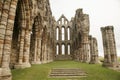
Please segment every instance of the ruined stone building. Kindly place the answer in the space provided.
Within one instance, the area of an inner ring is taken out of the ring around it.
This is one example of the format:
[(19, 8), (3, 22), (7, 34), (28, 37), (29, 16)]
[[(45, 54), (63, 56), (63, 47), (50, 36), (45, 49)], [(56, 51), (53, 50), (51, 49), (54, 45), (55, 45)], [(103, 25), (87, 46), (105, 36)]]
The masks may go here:
[[(98, 61), (98, 57), (97, 40), (89, 35), (90, 25), (89, 19), (89, 15), (83, 13), (82, 9), (77, 9), (76, 12), (75, 16), (69, 22), (68, 19), (63, 15), (61, 16), (58, 21), (55, 20), (52, 14), (52, 12), (50, 6), (49, 0), (0, 0), (0, 80), (12, 80), (12, 78), (11, 69), (18, 68), (24, 68), (31, 67), (31, 64), (39, 64), (51, 62), (55, 60), (73, 60), (83, 62), (97, 63)], [(115, 62), (116, 52), (115, 54), (109, 53), (112, 55), (114, 55), (114, 57), (110, 57), (112, 62)], [(112, 38), (111, 34), (110, 35)], [(114, 50), (116, 49), (111, 49)]]
[(71, 22), (69, 22), (67, 18), (63, 15), (58, 19), (58, 21), (56, 23), (54, 31), (55, 31), (55, 43), (56, 47), (55, 45), (56, 51), (55, 60), (71, 60), (72, 58), (71, 53), (70, 49), (71, 51), (70, 47), (71, 49), (71, 28), (72, 30)]

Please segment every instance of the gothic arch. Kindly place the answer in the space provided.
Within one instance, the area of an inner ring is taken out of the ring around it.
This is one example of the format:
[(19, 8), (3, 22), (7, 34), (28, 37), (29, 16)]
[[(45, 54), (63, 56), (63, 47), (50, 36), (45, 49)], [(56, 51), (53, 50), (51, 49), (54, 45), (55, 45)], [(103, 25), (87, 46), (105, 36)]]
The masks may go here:
[(65, 48), (66, 50), (65, 43), (62, 43), (61, 46), (61, 54), (64, 55), (66, 54)]
[(58, 25), (55, 29), (56, 31), (56, 37), (55, 35), (56, 39), (56, 40), (60, 40), (60, 36), (59, 38), (60, 34), (60, 29)]
[(67, 54), (70, 55), (71, 55), (71, 44), (69, 42), (67, 45)]
[(67, 40), (71, 40), (71, 30), (70, 26), (68, 26), (66, 32), (67, 30)]
[(56, 55), (59, 55), (60, 53), (60, 47), (59, 43), (56, 43)]
[(65, 26), (62, 26), (61, 29), (61, 40), (64, 41), (65, 39), (65, 33), (66, 29), (65, 31)]

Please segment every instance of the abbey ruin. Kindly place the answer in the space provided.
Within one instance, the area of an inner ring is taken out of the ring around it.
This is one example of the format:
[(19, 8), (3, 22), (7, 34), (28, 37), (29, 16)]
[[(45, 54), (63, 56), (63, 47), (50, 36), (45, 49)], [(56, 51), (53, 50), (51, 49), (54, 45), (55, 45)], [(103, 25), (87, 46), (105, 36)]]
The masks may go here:
[[(89, 35), (90, 27), (89, 19), (89, 15), (84, 13), (83, 13), (82, 9), (77, 9), (75, 15), (69, 22), (68, 19), (63, 15), (62, 14), (58, 21), (56, 21), (52, 14), (52, 12), (50, 6), (49, 0), (0, 0), (0, 80), (12, 80), (12, 78), (11, 69), (15, 69), (31, 67), (31, 64), (41, 64), (51, 62), (55, 60), (73, 60), (88, 63), (94, 64), (99, 62), (98, 57), (98, 50), (97, 39), (91, 35)], [(114, 36), (113, 27), (109, 27), (101, 28), (103, 38), (104, 54), (105, 54), (104, 61), (103, 65), (106, 66), (111, 67), (118, 66), (116, 49)]]

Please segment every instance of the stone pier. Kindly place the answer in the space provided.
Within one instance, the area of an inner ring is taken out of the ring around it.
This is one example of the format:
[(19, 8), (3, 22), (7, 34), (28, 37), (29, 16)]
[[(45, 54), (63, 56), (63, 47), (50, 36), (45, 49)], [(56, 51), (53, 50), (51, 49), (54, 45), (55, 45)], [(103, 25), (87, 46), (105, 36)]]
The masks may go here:
[(95, 37), (89, 36), (90, 48), (90, 62), (88, 63), (93, 64), (99, 63), (98, 56), (98, 48), (97, 41)]
[(116, 45), (114, 33), (114, 29), (113, 26), (105, 26), (107, 27), (102, 27), (101, 29), (103, 41), (104, 55), (104, 61), (103, 66), (108, 67), (118, 67), (117, 55), (116, 50)]

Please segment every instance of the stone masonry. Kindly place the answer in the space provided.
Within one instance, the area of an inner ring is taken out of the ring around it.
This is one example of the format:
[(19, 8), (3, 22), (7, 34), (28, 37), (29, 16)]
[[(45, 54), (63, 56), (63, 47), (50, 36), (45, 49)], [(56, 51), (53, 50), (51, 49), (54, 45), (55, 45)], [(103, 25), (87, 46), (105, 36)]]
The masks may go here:
[[(56, 26), (54, 31), (56, 35), (57, 34), (59, 35), (55, 36), (55, 46), (56, 44), (55, 49), (57, 45), (59, 49), (58, 52), (59, 50), (58, 54), (55, 55), (55, 60), (71, 60), (72, 59), (71, 54), (71, 50), (69, 55), (68, 50), (68, 45), (71, 46), (71, 36), (72, 38), (71, 33), (71, 28), (72, 30), (71, 24), (68, 20), (63, 14), (58, 20), (56, 23)], [(62, 53), (62, 49), (63, 45), (65, 48), (63, 52), (65, 53), (63, 55)], [(69, 28), (69, 32), (68, 30)], [(58, 33), (57, 31), (58, 29)]]
[(74, 19), (73, 17), (71, 21), (73, 27), (72, 32), (72, 53), (75, 53), (73, 54), (72, 54), (74, 58), (72, 58), (78, 61), (85, 62), (89, 62), (89, 54), (90, 50), (89, 45), (89, 38), (88, 40), (89, 34), (89, 26), (90, 28), (89, 21), (89, 15), (88, 14), (84, 14), (82, 10), (83, 9), (77, 9), (76, 12)]
[[(0, 0), (0, 80), (12, 80), (11, 68), (12, 69), (26, 68), (31, 67), (31, 64), (39, 64), (51, 62), (55, 60), (72, 60), (89, 63), (94, 63), (94, 64), (98, 62), (98, 53), (97, 42), (96, 38), (92, 37), (91, 38), (89, 34), (90, 28), (89, 15), (83, 13), (82, 9), (77, 9), (75, 15), (70, 21), (63, 15), (56, 21), (52, 13), (50, 6), (49, 0)], [(113, 27), (104, 27), (106, 28), (101, 28), (101, 29), (103, 36), (103, 41), (105, 57), (104, 64), (102, 65), (109, 66), (117, 66), (117, 56), (116, 52), (115, 41), (113, 31)]]
[(98, 47), (96, 38), (95, 38), (91, 36), (89, 36), (90, 46), (90, 54), (91, 58), (90, 56), (91, 60), (90, 58), (90, 64), (99, 63), (98, 56)]
[(114, 34), (114, 30), (113, 26), (105, 26), (107, 27), (102, 27), (101, 29), (103, 41), (104, 55), (104, 61), (103, 66), (110, 67), (118, 67), (117, 55), (116, 48), (115, 38)]
[(10, 68), (22, 68), (31, 67), (31, 64), (38, 64), (45, 63), (53, 61), (53, 57), (54, 49), (51, 44), (54, 44), (53, 35), (52, 37), (53, 32), (53, 28), (54, 24), (51, 24), (55, 21), (51, 11), (50, 6), (49, 0), (0, 0), (0, 80), (11, 80), (12, 78), (11, 72)]

